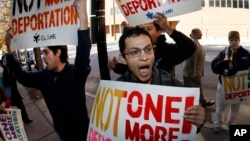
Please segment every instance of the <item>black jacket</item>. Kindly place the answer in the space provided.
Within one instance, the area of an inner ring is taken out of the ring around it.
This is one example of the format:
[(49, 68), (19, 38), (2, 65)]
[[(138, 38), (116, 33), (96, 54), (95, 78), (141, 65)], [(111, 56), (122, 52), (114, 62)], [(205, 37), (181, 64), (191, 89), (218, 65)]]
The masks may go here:
[(60, 73), (56, 75), (57, 79), (54, 78), (55, 74), (47, 69), (37, 72), (29, 72), (23, 71), (18, 62), (13, 55), (9, 57), (9, 61), (11, 64), (11, 66), (16, 66), (13, 69), (16, 77), (19, 82), (23, 85), (27, 87), (32, 87), (40, 90), (44, 97), (44, 99), (52, 117), (55, 129), (63, 141), (73, 141), (71, 140), (85, 141), (87, 135), (89, 123), (88, 113), (86, 105), (85, 96), (85, 83), (89, 74), (91, 69), (89, 64), (91, 59), (89, 59), (91, 46), (89, 34), (89, 30), (84, 30), (82, 31), (78, 31), (78, 43), (75, 61), (74, 66), (68, 63), (65, 67)]
[[(194, 53), (196, 48), (195, 45), (192, 40), (182, 33), (176, 30), (174, 30), (170, 37), (174, 39), (175, 43), (168, 43), (166, 42), (166, 38), (164, 35), (160, 35), (155, 49), (155, 63), (157, 67), (166, 71), (170, 73), (173, 71), (173, 67), (176, 65), (177, 65), (185, 60), (189, 57)], [(125, 73), (127, 70), (127, 66), (123, 64), (119, 63), (116, 66), (113, 71), (116, 73), (121, 74)]]
[[(240, 71), (249, 69), (250, 65), (250, 55), (249, 51), (245, 49), (241, 46), (237, 49), (237, 52), (233, 54), (233, 61), (232, 61), (236, 70), (236, 71)], [(219, 82), (221, 82), (221, 75), (223, 74), (223, 70), (224, 70), (223, 66), (225, 66), (223, 61), (225, 57), (225, 50), (224, 48), (212, 61), (211, 66), (213, 73), (218, 74), (219, 74)]]

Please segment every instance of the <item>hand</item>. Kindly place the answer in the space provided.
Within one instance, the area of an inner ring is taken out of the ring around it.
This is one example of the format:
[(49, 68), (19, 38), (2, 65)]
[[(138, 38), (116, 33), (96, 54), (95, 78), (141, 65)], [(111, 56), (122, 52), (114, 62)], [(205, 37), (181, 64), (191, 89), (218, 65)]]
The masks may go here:
[(108, 68), (110, 69), (114, 69), (116, 67), (117, 63), (116, 57), (114, 56), (113, 58), (108, 61)]
[(0, 111), (4, 110), (6, 106), (6, 103), (4, 102), (2, 102), (0, 106)]
[(195, 106), (192, 106), (188, 108), (187, 109), (184, 113), (184, 116), (185, 120), (189, 121), (190, 122), (198, 127), (201, 127), (203, 124), (205, 119), (205, 115), (204, 108), (202, 106), (198, 105), (193, 105)]
[(154, 17), (156, 20), (155, 21), (158, 25), (159, 23), (159, 25), (163, 31), (167, 32), (167, 34), (171, 35), (173, 31), (173, 29), (170, 25), (168, 21), (166, 16), (163, 14), (159, 12), (158, 11)]
[(84, 30), (88, 29), (88, 22), (87, 9), (86, 4), (87, 6), (86, 2), (87, 4), (86, 0), (75, 0), (73, 4), (77, 13), (78, 16), (80, 20), (80, 30)]
[(13, 38), (12, 31), (11, 32), (12, 27), (10, 27), (6, 32), (5, 38), (7, 49), (7, 50), (9, 54), (12, 53), (11, 46), (11, 39)]

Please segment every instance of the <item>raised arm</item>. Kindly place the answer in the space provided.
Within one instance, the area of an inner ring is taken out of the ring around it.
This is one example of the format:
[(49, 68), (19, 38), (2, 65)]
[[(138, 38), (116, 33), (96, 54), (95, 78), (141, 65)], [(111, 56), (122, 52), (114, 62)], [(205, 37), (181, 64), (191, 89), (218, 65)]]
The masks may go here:
[(90, 58), (89, 60), (90, 54), (91, 44), (90, 40), (88, 24), (87, 7), (87, 0), (75, 0), (73, 5), (74, 5), (76, 11), (80, 22), (78, 33), (78, 43), (76, 51), (75, 66), (75, 72), (74, 74), (77, 80), (78, 79), (80, 81), (85, 81), (91, 69), (89, 63), (90, 65)]
[(168, 43), (163, 47), (161, 48), (166, 48), (164, 52), (165, 53), (166, 53), (162, 59), (163, 66), (167, 66), (171, 67), (176, 65), (182, 62), (192, 55), (195, 51), (196, 48), (195, 45), (191, 39), (182, 33), (172, 28), (167, 18), (164, 14), (160, 13), (158, 13), (153, 17), (156, 19), (155, 22), (160, 25), (161, 28), (163, 32), (165, 32), (174, 40), (176, 44), (172, 44)]

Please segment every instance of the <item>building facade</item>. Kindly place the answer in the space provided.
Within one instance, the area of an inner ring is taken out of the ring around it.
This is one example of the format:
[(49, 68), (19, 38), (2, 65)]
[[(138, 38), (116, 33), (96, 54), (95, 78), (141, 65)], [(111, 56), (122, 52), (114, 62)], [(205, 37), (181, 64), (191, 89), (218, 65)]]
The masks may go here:
[[(226, 38), (229, 31), (232, 30), (237, 30), (241, 33), (241, 38), (248, 39), (250, 38), (250, 10), (249, 8), (250, 0), (202, 0), (202, 8), (201, 10), (179, 16), (169, 18), (170, 21), (179, 21), (175, 29), (182, 31), (184, 34), (189, 35), (192, 28), (197, 27), (201, 29), (203, 34), (203, 38)], [(121, 30), (120, 23), (125, 20), (121, 12), (117, 6), (115, 1), (113, 0), (110, 2), (105, 1), (105, 8), (106, 28), (107, 38), (119, 38)]]

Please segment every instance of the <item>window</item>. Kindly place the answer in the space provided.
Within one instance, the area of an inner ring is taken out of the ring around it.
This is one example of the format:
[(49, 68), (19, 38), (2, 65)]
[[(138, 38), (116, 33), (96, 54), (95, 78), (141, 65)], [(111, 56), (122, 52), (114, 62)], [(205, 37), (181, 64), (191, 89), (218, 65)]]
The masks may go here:
[(237, 8), (237, 0), (233, 0), (233, 8)]
[(221, 0), (221, 7), (226, 7), (226, 0)]
[(227, 7), (231, 8), (232, 7), (231, 2), (231, 0), (227, 0)]
[(249, 9), (249, 0), (244, 0), (244, 8)]
[(205, 0), (202, 0), (202, 7), (205, 7)]
[(214, 7), (215, 5), (214, 4), (214, 0), (209, 0), (209, 7)]
[(239, 8), (243, 8), (243, 1), (241, 0), (239, 0)]
[(216, 7), (220, 7), (220, 0), (216, 0)]

